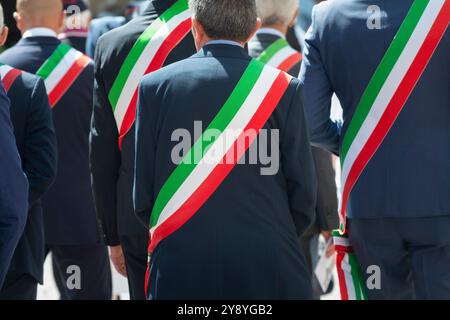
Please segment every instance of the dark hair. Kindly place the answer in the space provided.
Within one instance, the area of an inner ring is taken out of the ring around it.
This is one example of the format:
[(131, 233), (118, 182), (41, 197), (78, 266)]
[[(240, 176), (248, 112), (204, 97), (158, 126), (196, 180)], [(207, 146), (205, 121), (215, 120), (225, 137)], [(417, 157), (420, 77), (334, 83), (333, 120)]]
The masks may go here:
[(208, 37), (215, 39), (224, 39), (245, 42), (254, 30), (257, 17), (257, 13), (255, 0), (189, 0), (190, 7), (194, 13), (195, 17), (203, 27)]

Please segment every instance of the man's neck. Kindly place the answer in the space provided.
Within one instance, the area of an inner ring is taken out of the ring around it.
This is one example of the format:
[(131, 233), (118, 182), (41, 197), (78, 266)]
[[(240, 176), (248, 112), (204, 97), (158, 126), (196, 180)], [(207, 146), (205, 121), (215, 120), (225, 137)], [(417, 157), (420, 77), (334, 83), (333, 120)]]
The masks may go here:
[(29, 28), (23, 33), (22, 37), (24, 38), (35, 37), (57, 37), (57, 34), (53, 29), (45, 27), (31, 27), (33, 28)]
[(263, 25), (261, 29), (271, 29), (277, 31), (283, 35), (283, 37), (285, 37), (288, 31), (288, 27), (284, 25), (280, 24), (273, 24), (269, 25)]

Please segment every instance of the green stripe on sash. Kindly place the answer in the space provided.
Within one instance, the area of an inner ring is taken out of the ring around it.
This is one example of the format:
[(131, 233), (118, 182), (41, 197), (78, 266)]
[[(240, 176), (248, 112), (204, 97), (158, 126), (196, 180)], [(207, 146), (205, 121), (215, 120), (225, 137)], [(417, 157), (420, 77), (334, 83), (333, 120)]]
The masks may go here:
[(260, 55), (257, 60), (258, 60), (266, 64), (281, 50), (289, 46), (288, 42), (285, 39), (281, 38), (275, 42), (265, 50)]
[(49, 76), (57, 66), (63, 59), (68, 52), (73, 48), (66, 44), (61, 43), (54, 52), (41, 67), (37, 72), (36, 74), (45, 80), (49, 77)]

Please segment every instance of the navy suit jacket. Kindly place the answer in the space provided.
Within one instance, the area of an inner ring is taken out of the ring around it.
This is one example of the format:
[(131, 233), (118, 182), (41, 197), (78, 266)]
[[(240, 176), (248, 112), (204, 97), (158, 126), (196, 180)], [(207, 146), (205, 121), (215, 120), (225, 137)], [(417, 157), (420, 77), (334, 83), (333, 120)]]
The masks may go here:
[(22, 169), (20, 160), (14, 137), (12, 124), (10, 118), (9, 101), (0, 81), (0, 164), (0, 257), (0, 290), (2, 285), (15, 249), (24, 229), (27, 217), (28, 203), (28, 183)]
[[(260, 171), (263, 165), (237, 165), (199, 211), (181, 228), (162, 241), (153, 252), (150, 267), (150, 299), (218, 299), (247, 298), (274, 299), (289, 298), (294, 299), (309, 298), (311, 293), (310, 280), (298, 242), (298, 238), (312, 222), (315, 214), (316, 186), (315, 172), (304, 118), (299, 80), (293, 79), (273, 114), (264, 128), (279, 130), (280, 142), (279, 171), (271, 176), (261, 176)], [(178, 128), (187, 129), (194, 138), (194, 121), (202, 121), (204, 130), (220, 110), (241, 77), (251, 59), (245, 49), (233, 45), (211, 44), (192, 57), (164, 68), (145, 77), (140, 84), (136, 139), (136, 158), (134, 200), (136, 213), (147, 227), (154, 202), (163, 185), (176, 167), (171, 158), (172, 148), (178, 143), (171, 141), (172, 132)]]
[[(153, 22), (175, 2), (175, 0), (162, 1), (158, 0), (152, 0), (142, 15), (132, 20), (127, 24), (111, 31), (102, 36), (98, 41), (95, 60), (95, 74), (94, 109), (92, 118), (91, 141), (91, 167), (94, 193), (96, 204), (97, 213), (102, 224), (105, 240), (108, 245), (116, 245), (120, 243), (119, 235), (145, 235), (146, 231), (134, 215), (132, 197), (134, 162), (134, 125), (123, 141), (122, 150), (119, 150), (118, 141), (119, 132), (108, 96), (123, 63), (138, 38), (146, 29)], [(192, 37), (189, 33), (169, 55), (165, 63), (165, 66), (188, 57), (195, 53), (195, 45)]]
[(16, 274), (30, 274), (42, 282), (42, 275), (43, 255), (36, 253), (43, 253), (44, 247), (44, 240), (43, 235), (44, 229), (41, 199), (53, 182), (56, 175), (57, 163), (57, 143), (49, 104), (44, 84), (40, 78), (31, 74), (24, 72), (13, 83), (8, 93), (11, 103), (10, 113), (17, 145), (22, 162), (22, 167), (29, 181), (29, 207), (28, 218), (24, 233), (18, 245), (11, 264), (10, 272)]
[[(350, 218), (415, 218), (450, 215), (450, 150), (447, 146), (450, 140), (450, 60), (448, 56), (450, 49), (450, 29), (448, 29), (425, 71), (386, 138), (363, 172), (351, 194), (347, 213)], [(315, 143), (339, 155), (341, 142), (363, 93), (412, 5), (413, 0), (392, 1), (388, 0), (330, 0), (318, 4), (313, 11), (313, 23), (306, 37), (306, 45), (300, 79), (304, 84), (304, 103), (311, 139)], [(344, 125), (330, 120), (331, 97), (335, 92), (343, 107)], [(381, 29), (369, 29), (366, 24), (372, 14), (367, 8), (375, 4), (382, 10)]]
[[(89, 142), (90, 120), (93, 102), (93, 63), (90, 63), (80, 75), (52, 110), (52, 114), (58, 143), (58, 170), (55, 182), (43, 198), (43, 202), (46, 244), (58, 245), (85, 245), (99, 243), (100, 239), (93, 201), (90, 177), (89, 162)], [(4, 52), (0, 57), (0, 61), (17, 68), (35, 74), (61, 43), (58, 39), (51, 37), (33, 37), (21, 39), (17, 45)]]

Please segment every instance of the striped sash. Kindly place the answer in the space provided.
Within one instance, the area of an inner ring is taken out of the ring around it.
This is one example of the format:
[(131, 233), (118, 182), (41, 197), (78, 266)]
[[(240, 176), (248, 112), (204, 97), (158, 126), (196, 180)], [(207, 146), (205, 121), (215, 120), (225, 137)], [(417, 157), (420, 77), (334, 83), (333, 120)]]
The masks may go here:
[(121, 146), (123, 139), (133, 125), (135, 121), (137, 100), (138, 96), (138, 85), (143, 76), (159, 69), (163, 66), (167, 58), (172, 51), (188, 34), (191, 29), (191, 12), (188, 6), (188, 0), (179, 0), (148, 27), (138, 39), (126, 58), (114, 83), (109, 93), (109, 98), (114, 114), (119, 134), (119, 148)]
[(340, 214), (340, 232), (345, 232), (346, 213), (349, 196), (364, 169), (384, 140), (407, 101), (427, 66), (442, 38), (448, 26), (450, 19), (450, 0), (415, 0), (406, 18), (372, 78), (359, 103), (343, 140), (341, 156), (343, 193)]
[(17, 78), (23, 73), (22, 71), (3, 64), (0, 64), (0, 77), (6, 93), (8, 93), (11, 87)]
[(338, 275), (340, 291), (342, 300), (367, 300), (366, 289), (365, 283), (363, 278), (362, 271), (355, 254), (347, 236), (342, 235), (337, 231), (333, 231), (333, 239), (337, 256), (336, 259), (336, 267)]
[(302, 54), (291, 48), (286, 39), (280, 38), (265, 50), (260, 55), (257, 60), (269, 65), (282, 71), (287, 72), (298, 63), (302, 61)]
[(54, 108), (55, 106), (79, 76), (92, 60), (88, 57), (80, 52), (65, 44), (60, 44), (52, 55), (47, 60), (36, 73), (39, 76), (44, 80), (51, 108)]
[[(203, 156), (200, 161), (183, 161), (175, 169), (161, 189), (155, 202), (150, 219), (150, 234), (151, 238), (149, 250), (150, 255), (161, 241), (176, 231), (192, 217), (212, 195), (239, 161), (256, 138), (254, 134), (250, 139), (246, 138), (246, 131), (259, 132), (271, 115), (285, 93), (292, 78), (284, 72), (265, 65), (253, 59), (235, 88), (224, 105), (213, 120), (205, 132), (212, 130), (222, 133), (215, 141), (208, 143), (204, 133), (193, 146), (184, 159), (193, 159), (200, 149)], [(241, 143), (246, 144), (243, 149)]]

